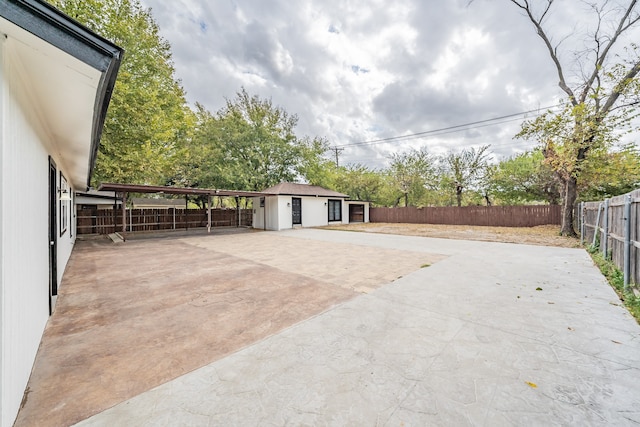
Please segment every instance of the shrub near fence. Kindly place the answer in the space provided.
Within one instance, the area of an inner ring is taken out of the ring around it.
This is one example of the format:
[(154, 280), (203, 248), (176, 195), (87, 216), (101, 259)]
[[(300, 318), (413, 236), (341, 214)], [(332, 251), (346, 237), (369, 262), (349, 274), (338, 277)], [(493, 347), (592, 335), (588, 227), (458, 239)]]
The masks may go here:
[(640, 189), (623, 195), (610, 198), (603, 201), (587, 202), (580, 203), (581, 235), (581, 240), (587, 244), (599, 243), (599, 249), (623, 271), (625, 285), (632, 283), (640, 284)]
[(407, 223), (430, 224), (465, 225), (490, 226), (519, 227), (527, 227), (551, 224), (561, 224), (561, 205), (535, 205), (533, 206), (476, 206), (454, 207), (431, 207), (417, 208), (413, 207), (391, 208), (378, 207), (370, 209), (370, 222)]
[[(127, 209), (127, 231), (150, 231), (207, 227), (207, 209)], [(122, 209), (78, 209), (77, 214), (77, 234), (107, 234), (122, 230)], [(238, 226), (238, 211), (234, 209), (211, 209), (211, 227)], [(241, 225), (252, 225), (252, 210), (244, 208), (241, 212)]]

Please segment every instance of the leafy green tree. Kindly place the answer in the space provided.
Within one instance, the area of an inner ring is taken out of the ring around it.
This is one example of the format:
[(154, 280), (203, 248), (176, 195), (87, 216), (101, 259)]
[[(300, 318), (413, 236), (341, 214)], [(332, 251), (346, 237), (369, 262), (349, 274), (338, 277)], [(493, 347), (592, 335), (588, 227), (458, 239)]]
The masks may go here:
[(559, 186), (552, 170), (549, 165), (545, 163), (543, 153), (539, 149), (520, 154), (511, 158), (503, 160), (495, 167), (490, 179), (491, 192), (503, 203), (512, 205), (535, 202), (546, 202), (550, 204), (558, 204), (560, 199)]
[(187, 186), (236, 189), (254, 191), (262, 190), (283, 181), (294, 181), (308, 176), (325, 185), (331, 182), (331, 172), (327, 167), (328, 160), (321, 158), (327, 147), (327, 142), (319, 138), (299, 137), (294, 133), (298, 118), (272, 103), (271, 99), (262, 99), (257, 96), (250, 96), (243, 87), (237, 94), (236, 98), (226, 101), (226, 106), (213, 115), (200, 105), (196, 106), (197, 123), (187, 150), (172, 180)]
[(379, 194), (384, 184), (384, 179), (383, 174), (378, 171), (373, 170), (362, 164), (350, 164), (345, 167), (340, 168), (340, 174), (338, 175), (336, 189), (339, 191), (349, 195), (351, 199), (370, 201), (376, 204), (380, 204), (381, 200)]
[[(630, 0), (624, 5), (618, 2), (586, 3), (593, 12), (597, 25), (592, 33), (585, 35), (585, 50), (574, 53), (569, 60), (563, 62), (557, 45), (554, 46), (546, 28), (546, 19), (551, 13), (553, 0), (535, 3), (528, 0), (509, 0), (521, 10), (530, 22), (546, 48), (559, 78), (559, 87), (567, 97), (567, 104), (560, 113), (549, 112), (530, 122), (525, 123), (518, 137), (536, 140), (542, 146), (545, 159), (552, 168), (562, 186), (563, 212), (561, 235), (576, 236), (573, 226), (573, 208), (578, 196), (579, 181), (585, 161), (594, 152), (607, 148), (618, 135), (620, 129), (629, 124), (638, 111), (633, 105), (640, 93), (640, 84), (637, 77), (640, 70), (640, 56), (634, 43), (626, 45), (626, 59), (616, 55), (616, 51), (621, 52), (617, 45), (625, 40), (623, 36), (640, 23), (640, 16), (636, 0)], [(580, 72), (571, 79), (567, 78), (566, 72), (570, 67)]]
[(623, 146), (616, 150), (611, 150), (605, 153), (598, 153), (589, 157), (585, 162), (579, 188), (581, 201), (598, 200), (626, 193), (640, 187), (640, 152), (637, 146), (630, 144)]
[(466, 148), (458, 152), (451, 151), (442, 158), (442, 168), (443, 166), (442, 181), (444, 184), (455, 192), (457, 206), (462, 206), (462, 199), (463, 191), (481, 191), (488, 201), (487, 185), (488, 186), (486, 179), (489, 171), (489, 145), (485, 145), (477, 149), (473, 148)]
[(183, 90), (175, 77), (169, 43), (160, 37), (158, 27), (149, 10), (142, 7), (138, 0), (50, 0), (52, 4), (73, 18), (124, 48), (125, 52), (106, 118), (93, 180), (94, 184), (106, 181), (143, 184), (161, 184), (173, 167), (178, 155), (182, 141), (188, 138), (190, 129), (193, 125), (193, 115), (186, 102)]
[(394, 153), (391, 157), (391, 162), (388, 169), (388, 173), (392, 187), (399, 196), (397, 196), (393, 206), (398, 206), (401, 200), (404, 200), (404, 206), (416, 205), (426, 192), (428, 188), (434, 187), (435, 181), (435, 165), (436, 159), (426, 151), (426, 147), (419, 150), (412, 149), (411, 151), (400, 153)]
[(328, 151), (328, 143), (325, 139), (316, 138), (312, 139), (306, 138), (302, 154), (301, 162), (297, 168), (299, 173), (309, 184), (319, 186), (337, 191), (339, 177), (344, 173), (344, 167), (336, 167), (334, 162), (323, 155)]

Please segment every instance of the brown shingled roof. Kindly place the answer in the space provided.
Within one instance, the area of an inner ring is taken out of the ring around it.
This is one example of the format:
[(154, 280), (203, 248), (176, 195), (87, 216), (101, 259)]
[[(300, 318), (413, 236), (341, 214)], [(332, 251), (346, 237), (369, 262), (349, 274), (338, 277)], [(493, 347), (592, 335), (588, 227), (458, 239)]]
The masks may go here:
[(308, 196), (325, 197), (348, 198), (348, 195), (326, 189), (322, 187), (305, 184), (283, 182), (262, 191), (264, 193), (278, 195)]

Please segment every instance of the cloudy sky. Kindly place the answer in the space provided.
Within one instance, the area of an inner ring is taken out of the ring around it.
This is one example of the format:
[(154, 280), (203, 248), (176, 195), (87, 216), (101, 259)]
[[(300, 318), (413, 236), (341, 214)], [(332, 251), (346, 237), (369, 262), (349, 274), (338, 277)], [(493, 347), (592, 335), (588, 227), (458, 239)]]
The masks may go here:
[[(274, 103), (299, 116), (298, 135), (325, 137), (332, 146), (344, 148), (340, 155), (340, 164), (361, 163), (374, 167), (382, 167), (391, 153), (424, 146), (434, 154), (489, 144), (497, 159), (531, 148), (531, 143), (512, 139), (523, 117), (512, 117), (450, 132), (397, 141), (366, 143), (376, 140), (437, 130), (552, 106), (561, 99), (557, 76), (543, 44), (519, 9), (506, 0), (405, 0), (325, 0), (321, 1), (247, 0), (142, 0), (143, 6), (151, 8), (163, 36), (171, 44), (178, 78), (182, 81), (190, 103), (199, 102), (214, 113), (243, 86), (251, 94), (271, 99)], [(555, 43), (562, 40), (561, 51), (567, 64), (574, 64), (571, 51), (584, 49), (584, 34), (594, 27), (581, 1), (559, 1), (548, 24)]]

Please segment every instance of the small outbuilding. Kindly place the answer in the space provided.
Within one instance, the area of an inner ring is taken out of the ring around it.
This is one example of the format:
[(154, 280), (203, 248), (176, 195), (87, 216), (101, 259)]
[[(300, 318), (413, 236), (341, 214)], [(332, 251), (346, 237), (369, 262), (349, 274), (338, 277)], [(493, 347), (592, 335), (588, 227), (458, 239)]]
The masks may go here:
[(100, 210), (111, 209), (115, 207), (120, 208), (122, 204), (122, 200), (118, 198), (115, 192), (109, 192), (99, 191), (92, 189), (85, 191), (76, 191), (73, 199), (77, 210), (90, 209), (96, 209)]
[(264, 196), (253, 198), (253, 227), (258, 229), (275, 230), (280, 230), (298, 227), (308, 227), (325, 226), (331, 224), (345, 224), (350, 223), (352, 208), (356, 222), (368, 222), (368, 202), (347, 201), (348, 195), (317, 186), (294, 183), (281, 183), (263, 191)]

